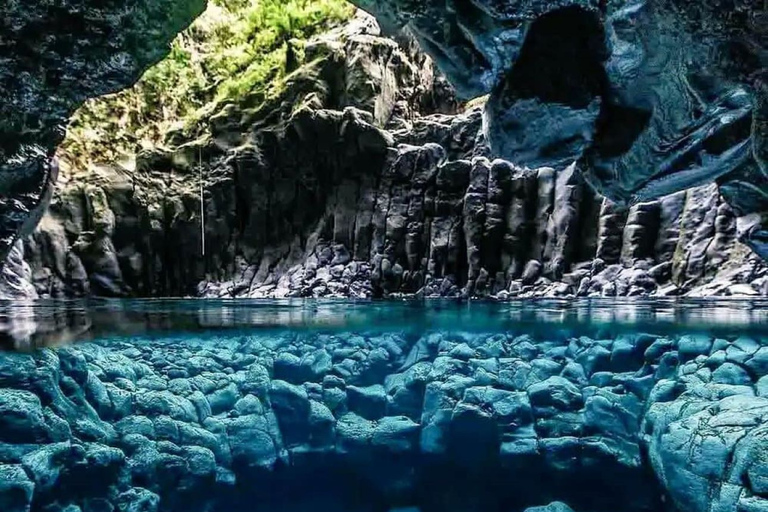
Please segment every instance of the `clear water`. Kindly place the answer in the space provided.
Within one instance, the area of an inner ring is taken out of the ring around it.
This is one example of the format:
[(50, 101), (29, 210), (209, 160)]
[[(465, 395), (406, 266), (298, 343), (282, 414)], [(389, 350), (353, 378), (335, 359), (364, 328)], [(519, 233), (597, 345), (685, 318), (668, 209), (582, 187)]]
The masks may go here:
[(155, 300), (115, 300), (0, 302), (0, 346), (7, 349), (25, 350), (48, 346), (128, 336), (160, 337), (182, 333), (201, 335), (231, 336), (268, 331), (312, 331), (321, 332), (392, 331), (548, 332), (554, 329), (573, 335), (635, 331), (670, 333), (710, 332), (715, 333), (768, 335), (768, 299), (628, 300), (594, 299), (548, 299), (505, 302), (409, 301), (299, 300), (210, 300), (159, 299)]
[(0, 512), (515, 512), (559, 501), (546, 512), (683, 512), (768, 510), (764, 476), (768, 468), (768, 302), (725, 300), (687, 301), (544, 300), (505, 303), (470, 302), (108, 300), (0, 304), (0, 496)]

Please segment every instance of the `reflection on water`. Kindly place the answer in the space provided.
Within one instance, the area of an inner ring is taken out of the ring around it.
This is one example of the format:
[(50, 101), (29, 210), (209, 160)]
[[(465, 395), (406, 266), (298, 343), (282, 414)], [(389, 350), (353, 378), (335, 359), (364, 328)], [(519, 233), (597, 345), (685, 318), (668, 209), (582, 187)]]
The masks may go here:
[(165, 334), (185, 332), (205, 332), (297, 329), (366, 331), (377, 330), (429, 330), (436, 329), (470, 331), (550, 331), (555, 329), (588, 334), (613, 332), (625, 330), (663, 332), (679, 332), (697, 330), (735, 334), (749, 333), (768, 337), (768, 300), (613, 300), (599, 299), (563, 300), (551, 299), (499, 303), (491, 302), (418, 301), (267, 300), (119, 300), (0, 302), (0, 346), (6, 349), (25, 350), (115, 336), (138, 335), (161, 336)]

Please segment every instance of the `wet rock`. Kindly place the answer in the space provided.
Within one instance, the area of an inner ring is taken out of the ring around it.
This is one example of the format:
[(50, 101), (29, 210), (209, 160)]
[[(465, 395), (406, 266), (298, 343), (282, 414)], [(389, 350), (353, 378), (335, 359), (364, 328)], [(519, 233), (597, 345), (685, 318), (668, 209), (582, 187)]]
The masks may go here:
[(753, 382), (746, 370), (736, 364), (725, 362), (712, 373), (712, 379), (715, 383), (734, 385), (749, 385)]
[(307, 394), (304, 388), (289, 384), (283, 381), (273, 381), (270, 390), (270, 399), (286, 443), (290, 444), (299, 443), (305, 441), (308, 435), (308, 426), (311, 407)]
[(574, 512), (567, 504), (560, 502), (553, 502), (548, 505), (544, 506), (534, 507), (530, 507), (524, 512)]
[(348, 406), (351, 411), (366, 419), (373, 420), (378, 419), (384, 416), (387, 406), (388, 399), (384, 389), (381, 385), (376, 385), (362, 388), (353, 386), (347, 387)]
[(28, 391), (9, 389), (5, 389), (0, 392), (0, 434), (4, 442), (36, 444), (52, 441), (50, 428), (47, 424), (39, 397)]
[(5, 142), (0, 157), (0, 172), (3, 176), (0, 192), (0, 260), (4, 262), (11, 248), (19, 238), (30, 234), (40, 219), (50, 199), (59, 169), (53, 154), (66, 133), (61, 128), (76, 109), (87, 99), (115, 92), (131, 85), (150, 66), (166, 55), (173, 38), (202, 12), (205, 2), (198, 0), (182, 0), (175, 2), (160, 0), (149, 2), (130, 2), (118, 5), (109, 5), (98, 2), (83, 4), (66, 2), (53, 9), (44, 4), (7, 3), (0, 28), (3, 38), (0, 48), (0, 82), (5, 93), (0, 103), (0, 133)]
[(0, 465), (0, 504), (3, 510), (10, 512), (29, 512), (34, 494), (35, 484), (30, 480), (22, 467), (18, 465)]
[(24, 250), (23, 243), (19, 241), (11, 247), (4, 263), (0, 268), (0, 296), (9, 299), (35, 299), (38, 295), (32, 280), (32, 271), (30, 266), (24, 258)]
[(119, 495), (117, 499), (117, 510), (120, 512), (154, 512), (158, 510), (160, 499), (157, 495), (145, 489), (135, 488)]
[[(655, 10), (645, 5), (627, 11), (624, 5), (586, 1), (542, 2), (524, 6), (481, 1), (475, 9), (461, 10), (458, 1), (419, 7), (402, 0), (379, 2), (356, 0), (357, 4), (376, 15), (385, 26), (409, 28), (464, 98), (490, 94), (485, 110), (484, 135), (494, 154), (531, 168), (565, 165), (578, 160), (580, 173), (592, 187), (615, 202), (628, 203), (655, 200), (716, 179), (732, 209), (753, 213), (751, 227), (744, 230), (744, 240), (763, 255), (766, 203), (758, 191), (763, 187), (766, 162), (763, 108), (767, 94), (761, 25), (766, 9), (743, 0), (738, 7), (747, 14), (724, 23), (713, 22), (721, 6), (716, 2), (693, 5), (674, 1)], [(733, 236), (732, 224), (718, 204), (701, 201), (690, 215), (709, 217), (700, 219), (703, 229), (694, 229), (684, 220), (679, 230), (671, 222), (661, 222), (668, 235), (686, 237), (697, 249), (679, 268), (698, 275), (709, 248), (699, 242), (714, 235), (716, 241), (711, 248), (715, 259), (722, 259), (722, 241)], [(608, 260), (637, 257), (633, 248), (645, 247), (646, 231), (633, 221), (623, 245), (615, 221), (602, 226), (601, 244)], [(743, 55), (714, 56), (705, 40), (726, 47), (738, 40), (749, 41)], [(675, 85), (680, 76), (698, 72), (706, 67), (708, 81), (686, 88)], [(725, 146), (714, 149), (706, 143), (728, 132), (732, 137)], [(665, 38), (674, 43), (650, 48), (650, 42)], [(678, 125), (673, 119), (698, 119), (691, 126)], [(587, 77), (576, 85), (565, 78), (576, 75)], [(650, 85), (665, 93), (649, 94), (643, 87)], [(620, 44), (605, 45), (607, 32)], [(685, 48), (683, 58), (670, 47)], [(659, 151), (659, 141), (674, 141)], [(708, 126), (720, 126), (722, 131), (712, 132)], [(636, 59), (640, 52), (650, 59)], [(708, 95), (714, 86), (720, 93)], [(606, 101), (613, 102), (607, 114)]]
[(571, 382), (561, 377), (553, 376), (541, 382), (534, 384), (528, 388), (528, 392), (532, 406), (539, 409), (554, 408), (560, 410), (568, 410), (576, 408), (581, 405), (582, 400), (582, 396), (577, 387)]
[[(315, 480), (345, 464), (359, 469), (386, 500), (407, 493), (448, 459), (465, 473), (495, 474), (503, 463), (505, 478), (573, 478), (587, 465), (593, 469), (579, 477), (621, 488), (630, 510), (648, 510), (661, 505), (657, 480), (652, 479), (640, 453), (647, 453), (659, 482), (680, 507), (705, 510), (743, 492), (763, 492), (762, 459), (765, 373), (760, 342), (750, 337), (624, 335), (605, 339), (562, 337), (550, 341), (533, 335), (509, 336), (471, 332), (457, 336), (435, 333), (418, 336), (297, 333), (289, 343), (277, 343), (270, 333), (241, 338), (235, 355), (227, 342), (199, 343), (182, 338), (156, 342), (151, 350), (140, 350), (130, 342), (68, 346), (49, 366), (51, 377), (30, 387), (27, 375), (37, 355), (15, 355), (13, 365), (2, 365), (4, 441), (0, 451), (0, 470), (6, 473), (0, 499), (25, 512), (31, 502), (48, 504), (53, 498), (84, 511), (97, 505), (112, 510), (185, 510), (188, 498), (215, 509), (241, 481), (267, 494), (279, 479), (301, 479), (307, 467)], [(324, 351), (331, 359), (322, 372), (307, 372), (301, 385), (271, 377), (266, 368), (275, 360), (317, 362)], [(563, 486), (563, 499), (591, 510), (617, 503), (617, 496), (573, 491)], [(193, 374), (205, 359), (208, 369), (189, 379), (164, 379), (169, 366)], [(111, 393), (119, 388), (133, 405), (116, 414)], [(549, 500), (532, 485), (529, 498), (533, 503)], [(435, 488), (431, 493), (453, 492), (453, 485)], [(724, 468), (733, 460), (732, 479)], [(157, 390), (156, 381), (165, 381), (165, 389)]]

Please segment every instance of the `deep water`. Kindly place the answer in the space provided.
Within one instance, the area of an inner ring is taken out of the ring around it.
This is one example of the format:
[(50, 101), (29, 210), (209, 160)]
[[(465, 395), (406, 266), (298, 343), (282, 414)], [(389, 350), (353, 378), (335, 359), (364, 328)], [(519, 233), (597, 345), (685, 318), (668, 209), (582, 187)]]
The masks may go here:
[(0, 512), (241, 512), (515, 511), (547, 506), (547, 512), (768, 511), (768, 363), (768, 303), (760, 301), (532, 301), (512, 303), (469, 302), (235, 301), (155, 300), (15, 303), (0, 307), (0, 312), (0, 496)]

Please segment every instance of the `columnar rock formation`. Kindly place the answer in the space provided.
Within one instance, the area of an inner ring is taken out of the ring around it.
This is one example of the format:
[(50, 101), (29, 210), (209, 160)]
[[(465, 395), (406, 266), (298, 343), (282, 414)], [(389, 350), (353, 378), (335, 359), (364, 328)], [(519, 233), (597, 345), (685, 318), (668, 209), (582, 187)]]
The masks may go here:
[[(37, 232), (16, 248), (2, 270), (4, 295), (29, 296), (33, 286), (43, 296), (101, 295), (374, 296), (408, 293), (435, 295), (527, 295), (745, 294), (766, 293), (765, 267), (735, 240), (761, 252), (766, 183), (761, 161), (760, 88), (734, 88), (711, 69), (695, 77), (681, 60), (687, 55), (707, 60), (715, 50), (738, 39), (732, 76), (741, 79), (760, 66), (760, 9), (744, 7), (717, 31), (707, 23), (676, 36), (667, 25), (705, 14), (693, 6), (575, 2), (543, 2), (506, 9), (481, 1), (464, 10), (431, 3), (415, 14), (406, 3), (391, 0), (365, 5), (390, 27), (407, 25), (463, 96), (493, 92), (485, 107), (458, 109), (452, 91), (411, 41), (385, 39), (368, 19), (314, 42), (281, 96), (255, 110), (232, 103), (209, 118), (208, 137), (184, 144), (183, 137), (169, 137), (169, 147), (139, 156), (137, 170), (104, 169), (63, 185)], [(83, 11), (104, 21), (73, 45), (33, 45), (20, 28), (37, 19), (21, 13), (10, 21), (17, 37), (1, 48), (13, 53), (3, 77), (24, 76), (14, 47), (32, 45), (36, 72), (10, 88), (6, 133), (14, 148), (3, 161), (28, 171), (4, 173), (14, 178), (5, 199), (3, 252), (12, 248), (23, 223), (30, 230), (41, 215), (57, 167), (47, 158), (61, 136), (56, 128), (82, 99), (125, 86), (163, 53), (157, 49), (202, 6), (167, 1), (107, 16), (108, 10)], [(11, 136), (23, 111), (38, 104), (41, 129)], [(197, 179), (201, 171), (205, 179), (206, 255), (202, 257)], [(622, 83), (623, 72), (651, 73), (653, 58), (667, 63), (652, 80)], [(151, 13), (164, 29), (133, 46)], [(700, 33), (709, 39), (665, 60), (666, 52)], [(110, 65), (83, 66), (85, 43)], [(123, 32), (111, 28), (128, 11), (140, 14)], [(55, 88), (48, 75), (93, 85)], [(56, 25), (65, 8), (35, 14)], [(647, 44), (645, 61), (631, 38), (639, 33)], [(68, 95), (52, 106), (39, 98), (54, 97), (52, 87)], [(34, 101), (17, 100), (27, 82)], [(608, 35), (614, 43), (607, 55), (599, 51)], [(650, 107), (665, 118), (657, 122), (646, 115)], [(554, 164), (530, 171), (519, 164)], [(102, 49), (103, 34), (119, 33)], [(556, 38), (578, 28), (579, 38)], [(595, 189), (618, 201), (596, 199)], [(752, 151), (744, 150), (753, 124)], [(719, 192), (704, 183), (718, 178)], [(575, 169), (565, 163), (581, 154)], [(515, 163), (494, 159), (501, 152)], [(545, 67), (534, 74), (531, 61)], [(699, 188), (664, 195), (696, 184)], [(689, 87), (677, 87), (684, 76)], [(645, 104), (660, 97), (661, 105)]]
[(684, 0), (533, 0), (525, 2), (487, 0), (431, 2), (399, 0), (352, 0), (392, 28), (407, 27), (459, 91), (467, 98), (491, 94), (485, 112), (485, 133), (495, 155), (528, 167), (559, 166), (577, 160), (579, 171), (597, 191), (617, 202), (647, 201), (717, 180), (726, 191), (725, 198), (742, 218), (742, 238), (764, 257), (768, 257), (768, 113), (768, 6), (751, 0), (688, 2)]
[[(529, 170), (492, 157), (482, 134), (482, 106), (468, 107), (457, 113), (453, 95), (427, 59), (406, 41), (400, 43), (381, 37), (372, 19), (361, 17), (354, 24), (317, 40), (307, 50), (306, 64), (293, 76), (283, 97), (254, 113), (231, 104), (211, 119), (209, 140), (141, 154), (135, 172), (104, 169), (64, 186), (35, 234), (23, 246), (37, 292), (44, 296), (102, 295), (311, 296), (377, 296), (399, 294), (454, 296), (611, 295), (682, 294), (767, 294), (766, 266), (737, 241), (739, 216), (710, 185), (625, 208), (597, 196), (574, 167)], [(205, 176), (206, 255), (202, 256), (198, 177)]]
[(190, 335), (150, 340), (132, 338), (0, 357), (0, 506), (4, 512), (88, 512), (99, 510), (158, 512), (265, 509), (375, 511), (414, 507), (421, 512), (483, 510), (515, 511), (559, 500), (579, 511), (661, 512), (671, 506), (682, 512), (762, 510), (765, 506), (768, 348), (760, 337), (630, 334), (597, 337), (563, 332), (542, 337), (528, 333), (323, 333), (302, 331), (200, 338)]

